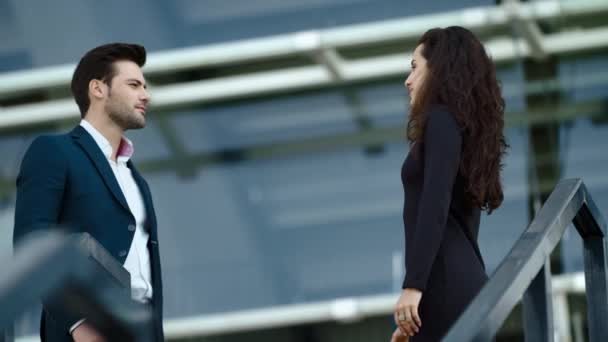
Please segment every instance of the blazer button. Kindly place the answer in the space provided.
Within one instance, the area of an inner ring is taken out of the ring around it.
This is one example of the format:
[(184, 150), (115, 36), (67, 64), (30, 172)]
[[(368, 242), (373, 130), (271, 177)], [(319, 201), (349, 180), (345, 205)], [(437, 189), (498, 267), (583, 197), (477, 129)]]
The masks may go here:
[(123, 250), (119, 252), (119, 256), (121, 257), (125, 257), (127, 255), (127, 251), (125, 250)]
[(132, 232), (136, 230), (136, 226), (132, 224), (131, 223), (128, 227), (128, 230)]

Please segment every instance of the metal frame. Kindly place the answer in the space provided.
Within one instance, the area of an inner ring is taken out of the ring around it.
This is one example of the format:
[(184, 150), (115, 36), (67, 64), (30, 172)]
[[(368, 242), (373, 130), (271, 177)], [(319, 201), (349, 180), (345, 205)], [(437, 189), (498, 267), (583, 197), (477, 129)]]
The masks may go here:
[(6, 328), (10, 331), (14, 320), (21, 312), (42, 302), (59, 304), (69, 312), (86, 317), (88, 322), (109, 340), (132, 341), (148, 341), (152, 319), (152, 314), (149, 310), (134, 304), (130, 299), (130, 277), (127, 271), (95, 240), (88, 233), (67, 235), (56, 231), (33, 233), (17, 246), (15, 255), (0, 279), (0, 330)]
[[(346, 48), (364, 50), (379, 44), (392, 44), (398, 46), (419, 36), (431, 26), (461, 25), (479, 32), (487, 32), (494, 35), (497, 29), (509, 30), (511, 26), (526, 26), (521, 38), (494, 36), (484, 43), (496, 62), (505, 62), (528, 56), (538, 58), (608, 47), (608, 26), (564, 31), (546, 36), (534, 29), (537, 21), (556, 21), (562, 18), (578, 18), (608, 14), (608, 3), (601, 0), (547, 0), (526, 3), (510, 1), (501, 6), (487, 6), (442, 13), (347, 26), (333, 29), (302, 32), (236, 42), (150, 53), (145, 71), (148, 76), (205, 68), (223, 68), (232, 70), (256, 61), (267, 61), (285, 57), (304, 56), (310, 58), (311, 64), (297, 67), (281, 68), (158, 86), (153, 89), (154, 95), (153, 110), (164, 110), (179, 106), (228, 100), (245, 97), (260, 96), (398, 76), (409, 72), (407, 55), (403, 53), (380, 55), (355, 59), (345, 59), (339, 51)], [(13, 128), (79, 118), (79, 112), (71, 99), (54, 99), (46, 101), (0, 108), (0, 129)], [(59, 88), (67, 89), (74, 65), (59, 66), (0, 74), (0, 99)]]
[(584, 242), (585, 276), (590, 341), (603, 341), (608, 334), (608, 279), (606, 274), (608, 245), (606, 238), (607, 225), (582, 181), (578, 179), (570, 179), (559, 183), (528, 228), (520, 238), (482, 290), (461, 316), (443, 341), (490, 341), (494, 336), (508, 315), (523, 296), (526, 341), (553, 341), (554, 334), (552, 313), (551, 288), (548, 278), (550, 273), (548, 262), (551, 253), (558, 243), (568, 225), (573, 222)]

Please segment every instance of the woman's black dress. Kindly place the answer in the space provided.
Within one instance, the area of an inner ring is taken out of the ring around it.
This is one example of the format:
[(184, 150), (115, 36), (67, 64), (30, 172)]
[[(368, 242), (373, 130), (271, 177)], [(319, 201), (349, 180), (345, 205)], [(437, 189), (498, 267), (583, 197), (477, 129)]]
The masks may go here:
[(442, 338), (482, 287), (487, 279), (483, 262), (477, 242), (480, 220), (480, 208), (469, 209), (466, 204), (463, 180), (459, 172), (463, 134), (453, 115), (444, 106), (435, 106), (428, 114), (425, 129), (423, 144), (414, 144), (403, 165), (401, 175), (405, 193), (405, 201), (403, 215), (406, 243), (406, 275), (402, 287), (420, 289), (423, 293), (419, 309), (422, 325), (420, 332), (411, 339), (411, 342), (438, 341)]

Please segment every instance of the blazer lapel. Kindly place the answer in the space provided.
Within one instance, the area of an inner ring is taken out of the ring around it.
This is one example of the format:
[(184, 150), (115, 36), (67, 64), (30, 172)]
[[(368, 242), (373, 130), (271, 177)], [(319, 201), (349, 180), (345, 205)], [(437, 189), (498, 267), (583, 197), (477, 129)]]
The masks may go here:
[(148, 224), (150, 224), (150, 229), (152, 234), (156, 234), (155, 229), (156, 225), (156, 221), (155, 214), (153, 207), (151, 194), (147, 185), (144, 179), (139, 173), (130, 159), (127, 164), (131, 171), (134, 179), (142, 195), (144, 203), (146, 210), (146, 216), (148, 219)]
[(113, 172), (105, 156), (95, 141), (83, 127), (77, 126), (72, 132), (72, 136), (76, 142), (87, 154), (101, 175), (104, 182), (116, 199), (126, 210), (130, 210), (126, 200), (117, 182)]

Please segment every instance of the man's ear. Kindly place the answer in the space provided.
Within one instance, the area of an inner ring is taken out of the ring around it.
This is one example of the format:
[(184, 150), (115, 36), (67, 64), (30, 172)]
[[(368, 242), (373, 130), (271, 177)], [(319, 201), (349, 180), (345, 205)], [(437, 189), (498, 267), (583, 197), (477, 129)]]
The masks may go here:
[(101, 80), (93, 79), (89, 82), (89, 94), (93, 97), (99, 99), (103, 99), (106, 95), (107, 89), (107, 85), (103, 82)]

